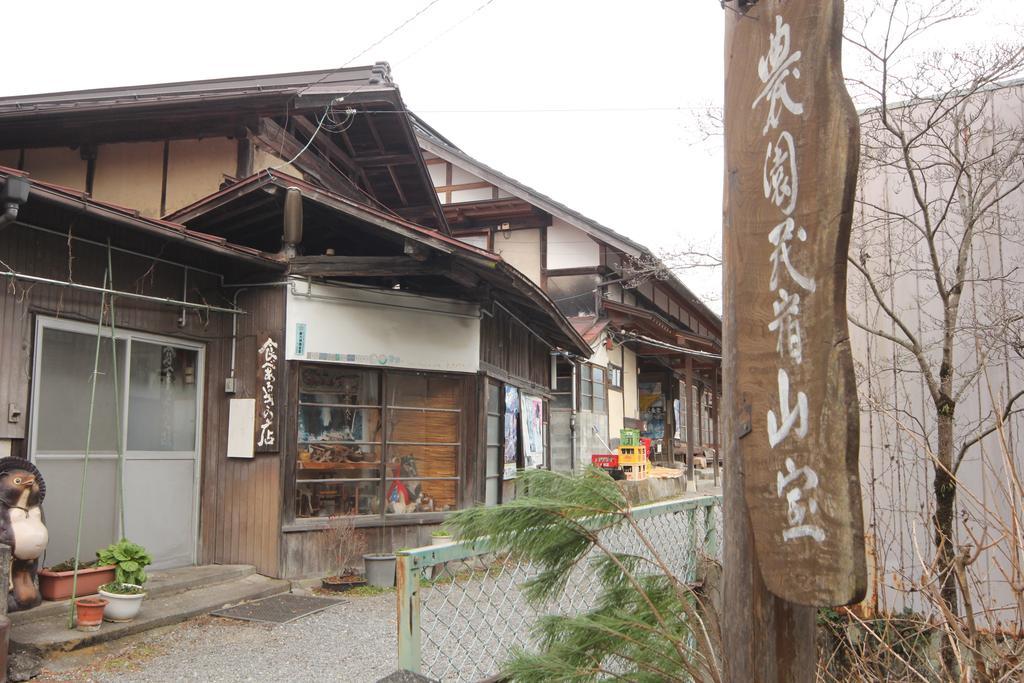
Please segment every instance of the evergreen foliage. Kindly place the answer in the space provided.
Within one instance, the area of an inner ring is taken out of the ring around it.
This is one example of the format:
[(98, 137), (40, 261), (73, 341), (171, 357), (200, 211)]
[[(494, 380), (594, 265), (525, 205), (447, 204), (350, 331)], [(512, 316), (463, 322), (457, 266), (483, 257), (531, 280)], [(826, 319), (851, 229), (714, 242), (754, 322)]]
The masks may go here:
[[(514, 649), (501, 674), (517, 682), (561, 681), (586, 682), (611, 678), (633, 681), (721, 681), (716, 620), (709, 617), (704, 598), (682, 577), (674, 576), (631, 514), (629, 504), (614, 481), (603, 471), (591, 467), (578, 477), (537, 469), (520, 473), (518, 498), (500, 506), (471, 508), (457, 513), (446, 524), (463, 540), (476, 540), (495, 550), (510, 552), (514, 558), (533, 563), (540, 572), (520, 587), (529, 603), (539, 607), (562, 594), (574, 568), (586, 562), (597, 578), (598, 592), (593, 609), (574, 615), (548, 615), (538, 620), (532, 633), (539, 646), (534, 650)], [(618, 527), (635, 534), (645, 554), (618, 552), (607, 544), (608, 530)]]

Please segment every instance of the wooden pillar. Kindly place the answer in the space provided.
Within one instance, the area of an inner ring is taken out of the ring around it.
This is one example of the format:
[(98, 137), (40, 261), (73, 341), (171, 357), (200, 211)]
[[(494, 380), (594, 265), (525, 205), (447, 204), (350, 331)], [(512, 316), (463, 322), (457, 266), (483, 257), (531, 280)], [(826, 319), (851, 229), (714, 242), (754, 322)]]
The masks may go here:
[[(731, 273), (732, 268), (741, 268), (744, 245), (737, 243), (730, 225), (733, 209), (744, 193), (751, 194), (752, 189), (734, 187), (735, 174), (731, 172), (727, 161), (724, 181), (723, 232), (723, 401), (724, 405), (723, 454), (729, 465), (724, 479), (723, 580), (723, 627), (722, 640), (725, 681), (729, 683), (773, 683), (814, 681), (815, 675), (815, 608), (788, 603), (769, 592), (763, 580), (756, 554), (750, 516), (744, 492), (744, 466), (738, 433), (745, 418), (745, 397), (737, 394), (737, 306), (742, 304)], [(729, 69), (733, 49), (749, 53), (749, 46), (731, 41), (738, 22), (755, 20), (737, 12), (725, 11), (726, 91), (731, 80)], [(726, 141), (734, 132), (727, 126), (725, 131)], [(756, 60), (756, 55), (750, 55), (745, 61)], [(730, 2), (731, 9), (737, 9), (737, 3)]]
[(687, 476), (689, 481), (694, 481), (694, 438), (693, 417), (693, 376), (692, 357), (687, 355), (685, 359), (685, 375), (686, 413), (685, 418), (687, 449)]
[(719, 395), (719, 367), (714, 367), (712, 371), (712, 410), (711, 421), (713, 457), (714, 485), (719, 486), (719, 459), (721, 455), (721, 449), (719, 429), (720, 406)]

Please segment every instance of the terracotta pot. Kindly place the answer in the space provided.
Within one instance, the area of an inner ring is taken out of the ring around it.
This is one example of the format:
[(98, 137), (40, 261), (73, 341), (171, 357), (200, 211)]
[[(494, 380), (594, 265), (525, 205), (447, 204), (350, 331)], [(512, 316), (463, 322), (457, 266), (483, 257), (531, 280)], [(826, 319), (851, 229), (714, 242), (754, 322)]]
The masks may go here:
[(86, 597), (82, 598), (77, 598), (75, 602), (77, 619), (76, 626), (79, 631), (98, 631), (103, 620), (103, 612), (108, 603), (106, 599), (95, 597)]
[[(53, 601), (69, 599), (72, 595), (73, 571), (59, 572), (53, 572), (45, 569), (38, 572), (40, 593), (44, 599)], [(113, 581), (115, 574), (116, 565), (107, 565), (79, 570), (78, 577), (77, 594), (80, 596), (96, 594), (100, 586)]]

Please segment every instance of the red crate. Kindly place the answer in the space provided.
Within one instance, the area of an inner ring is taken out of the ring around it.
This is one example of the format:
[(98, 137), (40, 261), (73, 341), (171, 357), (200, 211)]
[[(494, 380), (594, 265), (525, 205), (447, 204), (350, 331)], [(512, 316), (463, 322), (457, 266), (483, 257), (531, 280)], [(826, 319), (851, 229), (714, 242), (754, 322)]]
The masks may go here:
[(616, 469), (619, 465), (619, 456), (616, 454), (592, 454), (592, 464), (598, 467), (609, 469)]

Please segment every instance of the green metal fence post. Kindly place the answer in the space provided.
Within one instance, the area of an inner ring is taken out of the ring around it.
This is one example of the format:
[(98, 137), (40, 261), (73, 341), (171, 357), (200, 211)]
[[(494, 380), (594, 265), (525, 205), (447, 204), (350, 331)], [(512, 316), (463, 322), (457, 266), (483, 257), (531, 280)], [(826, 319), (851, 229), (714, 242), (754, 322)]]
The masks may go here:
[(400, 551), (397, 555), (396, 575), (398, 610), (398, 664), (400, 669), (421, 674), (422, 658), (420, 585), (415, 574), (416, 558)]

